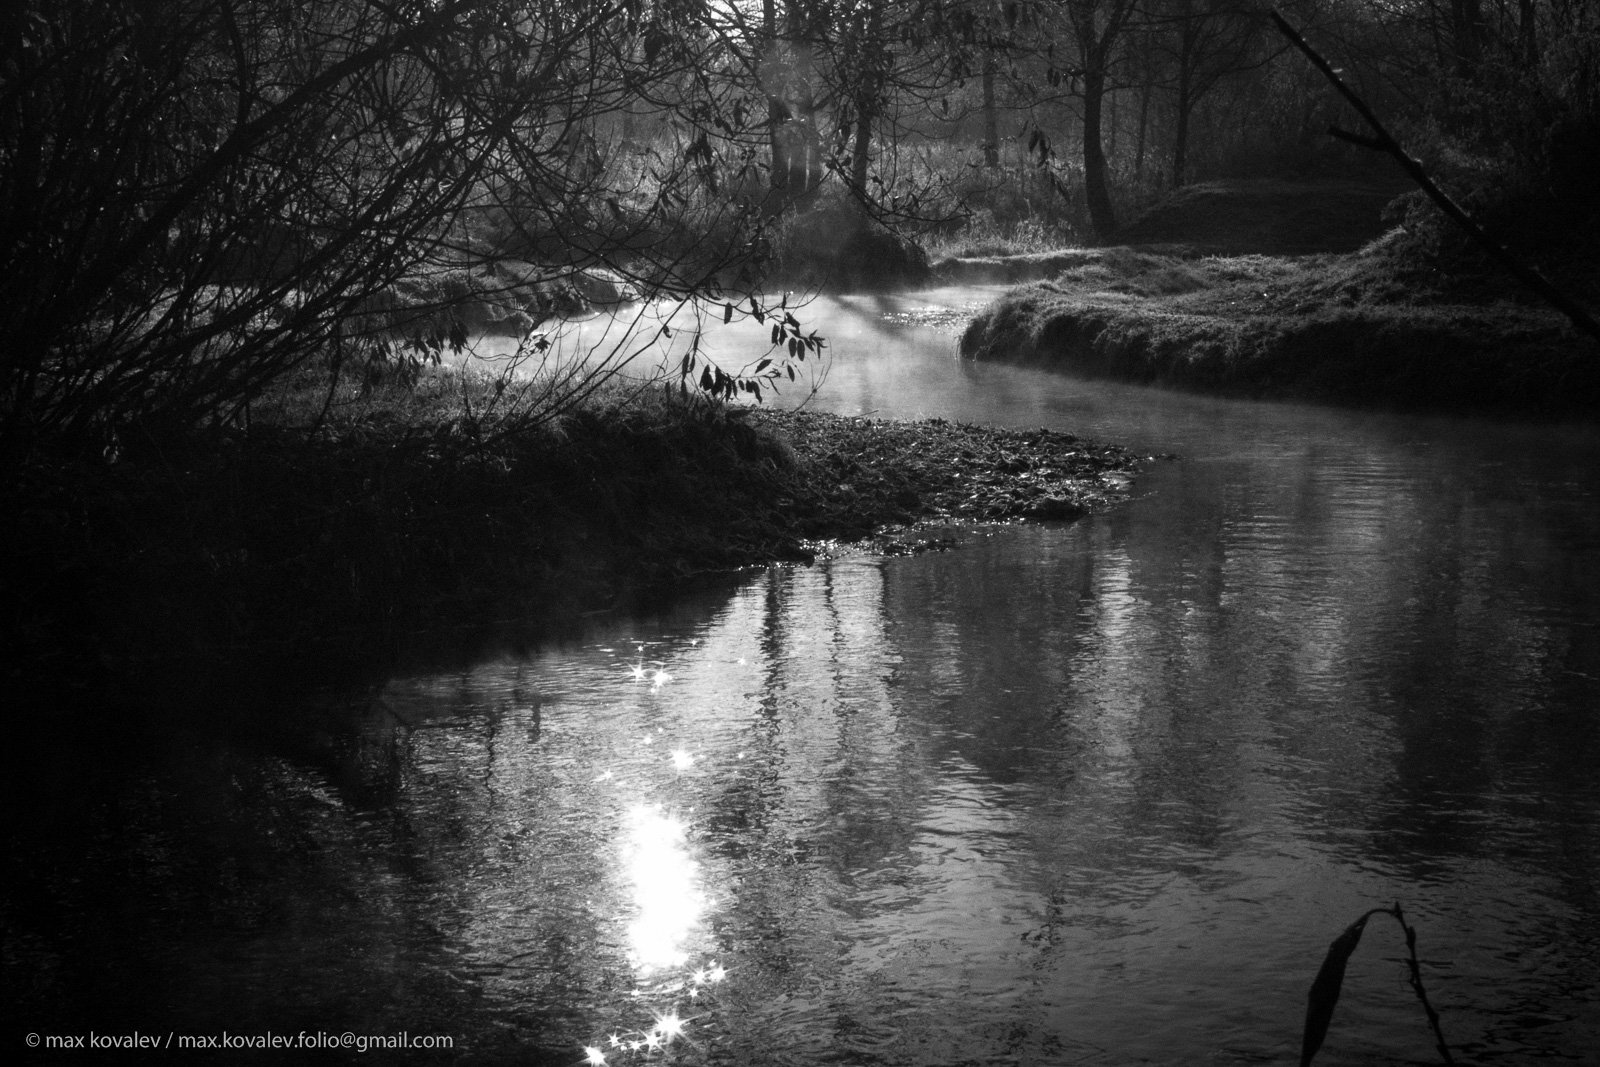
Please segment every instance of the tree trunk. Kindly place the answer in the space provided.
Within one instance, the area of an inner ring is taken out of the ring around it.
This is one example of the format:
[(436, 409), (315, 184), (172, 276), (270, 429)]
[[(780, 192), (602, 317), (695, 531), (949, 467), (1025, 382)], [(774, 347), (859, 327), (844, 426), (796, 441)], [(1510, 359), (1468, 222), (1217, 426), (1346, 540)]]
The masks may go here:
[(1472, 80), (1476, 75), (1482, 40), (1482, 21), (1481, 0), (1451, 0), (1452, 32), (1457, 74), (1465, 80)]
[(1539, 49), (1537, 35), (1537, 18), (1533, 0), (1519, 0), (1519, 50), (1524, 68), (1532, 70), (1539, 62)]
[(993, 169), (999, 167), (999, 136), (995, 86), (996, 80), (996, 62), (992, 51), (986, 51), (982, 72), (982, 96), (984, 140), (983, 144), (985, 168)]
[(1083, 148), (1085, 197), (1092, 227), (1098, 237), (1107, 238), (1117, 229), (1117, 221), (1108, 186), (1107, 161), (1102, 140), (1102, 112), (1104, 100), (1104, 69), (1097, 63), (1093, 68), (1085, 71), (1083, 78)]
[(1189, 133), (1190, 116), (1193, 106), (1189, 91), (1187, 79), (1179, 82), (1176, 104), (1175, 123), (1172, 162), (1172, 181), (1174, 189), (1181, 188), (1185, 183), (1187, 144)]
[(1107, 70), (1117, 38), (1133, 8), (1133, 0), (1074, 0), (1066, 8), (1077, 41), (1082, 72), (1084, 191), (1092, 228), (1098, 237), (1107, 238), (1117, 229), (1117, 222), (1108, 186), (1108, 166), (1103, 138)]
[(866, 101), (859, 101), (858, 106), (851, 166), (851, 183), (856, 190), (864, 195), (869, 173), (871, 133), (873, 122), (873, 116), (869, 110), (870, 104)]
[(791, 162), (792, 173), (797, 184), (797, 194), (808, 194), (821, 183), (824, 175), (823, 153), (816, 127), (817, 106), (808, 78), (803, 84), (802, 91), (796, 103), (795, 136), (795, 158)]
[[(792, 161), (783, 127), (789, 111), (771, 84), (764, 87), (768, 110), (767, 122), (770, 151), (770, 165), (769, 185), (774, 190), (785, 190), (788, 186)], [(762, 7), (763, 33), (766, 43), (767, 58), (766, 75), (767, 80), (775, 79), (780, 61), (776, 16), (776, 0), (763, 0)]]
[(817, 36), (815, 23), (821, 16), (807, 5), (796, 0), (789, 0), (787, 7), (788, 34), (794, 49), (794, 89), (791, 128), (794, 132), (791, 163), (791, 185), (795, 196), (804, 197), (820, 184), (824, 175), (823, 155), (816, 123), (817, 105), (813, 86), (814, 76), (814, 60), (811, 43)]
[(869, 3), (865, 19), (860, 25), (860, 45), (861, 67), (857, 74), (859, 80), (856, 93), (856, 119), (851, 166), (851, 184), (864, 197), (869, 170), (872, 130), (879, 106), (880, 87), (879, 83), (881, 12), (877, 2)]
[(1147, 78), (1141, 88), (1135, 157), (1135, 176), (1142, 178), (1147, 142), (1149, 109), (1152, 93), (1152, 82)]

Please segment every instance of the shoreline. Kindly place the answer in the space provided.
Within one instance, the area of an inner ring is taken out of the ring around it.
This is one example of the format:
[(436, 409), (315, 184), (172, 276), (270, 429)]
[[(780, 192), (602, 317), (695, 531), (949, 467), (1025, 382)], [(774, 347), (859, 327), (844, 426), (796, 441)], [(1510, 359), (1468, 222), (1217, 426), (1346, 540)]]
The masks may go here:
[(234, 698), (232, 688), (276, 685), (322, 672), (380, 673), (420, 646), (471, 645), (474, 633), (508, 620), (536, 635), (560, 633), (595, 615), (633, 610), (705, 576), (776, 563), (809, 562), (841, 545), (860, 544), (887, 555), (945, 548), (938, 524), (1075, 519), (1120, 500), (1143, 457), (1056, 431), (994, 429), (934, 420), (903, 422), (661, 401), (640, 409), (580, 410), (553, 433), (507, 440), (487, 451), (452, 435), (452, 427), (367, 421), (329, 436), (261, 428), (152, 459), (36, 468), (8, 488), (4, 524), (10, 551), (0, 582), (6, 597), (11, 682), (36, 712), (181, 702), (196, 707)]
[[(1402, 174), (1375, 171), (1361, 180), (1292, 181), (1265, 179), (1200, 182), (1173, 191), (1119, 231), (1112, 245), (1022, 257), (1007, 267), (1021, 282), (972, 319), (959, 343), (963, 357), (1017, 362), (1083, 375), (1248, 399), (1308, 401), (1360, 407), (1563, 418), (1600, 414), (1600, 347), (1476, 251), (1462, 249), (1462, 238), (1418, 210), (1412, 185)], [(1533, 256), (1573, 297), (1592, 305), (1600, 284), (1588, 246), (1570, 241), (1522, 247), (1518, 255)]]
[(1468, 302), (1410, 287), (1376, 254), (1180, 256), (1121, 246), (1104, 250), (1095, 261), (1010, 290), (971, 320), (959, 343), (964, 358), (1016, 362), (1088, 376), (1243, 398), (1323, 402), (1359, 406), (1549, 417), (1595, 416), (1600, 410), (1600, 349), (1551, 310), (1508, 301)]

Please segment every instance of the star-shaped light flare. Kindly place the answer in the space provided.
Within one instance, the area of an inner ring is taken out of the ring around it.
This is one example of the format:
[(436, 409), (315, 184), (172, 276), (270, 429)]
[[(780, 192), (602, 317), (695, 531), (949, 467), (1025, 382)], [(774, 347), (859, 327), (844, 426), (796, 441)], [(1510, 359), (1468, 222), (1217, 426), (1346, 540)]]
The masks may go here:
[(656, 1020), (656, 1026), (653, 1032), (659, 1035), (664, 1044), (682, 1036), (686, 1023), (674, 1010), (665, 1015), (657, 1015)]

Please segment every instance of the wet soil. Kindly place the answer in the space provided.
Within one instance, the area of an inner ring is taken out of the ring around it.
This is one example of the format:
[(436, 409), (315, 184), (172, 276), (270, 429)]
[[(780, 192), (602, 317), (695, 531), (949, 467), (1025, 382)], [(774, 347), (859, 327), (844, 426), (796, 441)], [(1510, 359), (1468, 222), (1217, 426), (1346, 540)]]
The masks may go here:
[(1084, 441), (1073, 434), (1042, 429), (1010, 430), (955, 423), (940, 419), (899, 422), (800, 412), (756, 414), (756, 424), (786, 440), (796, 453), (795, 491), (786, 510), (794, 530), (812, 544), (829, 541), (869, 541), (880, 549), (901, 552), (939, 546), (943, 542), (923, 536), (928, 529), (953, 522), (1076, 519), (1121, 497), (1140, 459), (1121, 447)]

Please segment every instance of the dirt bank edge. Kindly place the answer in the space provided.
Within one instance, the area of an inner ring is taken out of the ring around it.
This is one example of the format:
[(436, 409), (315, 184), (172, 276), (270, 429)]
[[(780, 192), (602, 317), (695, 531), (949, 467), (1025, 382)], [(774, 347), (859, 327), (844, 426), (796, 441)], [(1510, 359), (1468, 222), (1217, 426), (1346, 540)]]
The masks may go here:
[(1279, 307), (1253, 311), (1248, 300), (1197, 301), (1193, 291), (1174, 296), (1105, 291), (1067, 279), (1022, 286), (1007, 293), (975, 318), (961, 338), (961, 353), (970, 358), (1018, 361), (1080, 374), (1247, 397), (1330, 401), (1350, 404), (1456, 410), (1510, 411), (1532, 415), (1569, 416), (1600, 413), (1600, 351), (1553, 313), (1518, 305), (1344, 303), (1321, 299), (1278, 300)]
[(10, 687), (42, 710), (115, 696), (118, 702), (212, 699), (218, 687), (352, 669), (378, 669), (428, 650), (469, 657), (476, 632), (509, 622), (528, 634), (556, 633), (588, 617), (622, 613), (719, 572), (780, 561), (809, 561), (821, 542), (872, 540), (879, 551), (902, 552), (929, 546), (917, 523), (1076, 518), (1120, 497), (1140, 458), (1063, 432), (990, 429), (936, 420), (904, 422), (666, 403), (638, 409), (580, 411), (554, 432), (485, 447), (449, 426), (366, 424), (329, 436), (257, 429), (247, 438), (198, 443), (184, 455), (167, 449), (156, 462), (38, 464), (8, 485), (0, 525), (10, 550), (1, 572)]

